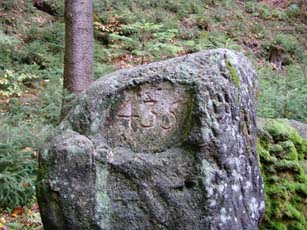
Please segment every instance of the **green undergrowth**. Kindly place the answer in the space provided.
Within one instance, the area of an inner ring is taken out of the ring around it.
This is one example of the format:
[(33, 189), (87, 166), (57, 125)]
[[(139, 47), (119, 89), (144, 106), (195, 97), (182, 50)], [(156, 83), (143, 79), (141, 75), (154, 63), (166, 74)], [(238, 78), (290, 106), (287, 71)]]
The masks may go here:
[(18, 206), (28, 205), (35, 201), (35, 186), (38, 150), (43, 144), (45, 139), (55, 125), (59, 123), (61, 105), (62, 99), (61, 81), (53, 79), (47, 82), (43, 90), (38, 95), (39, 101), (37, 97), (21, 98), (9, 98), (9, 104), (0, 104), (0, 195), (0, 210), (3, 209), (11, 210)]
[(260, 80), (260, 94), (258, 98), (259, 103), (258, 110), (258, 116), (262, 117), (273, 118), (285, 118), (298, 120), (302, 121), (306, 123), (307, 121), (306, 97), (307, 93), (307, 65), (300, 65), (299, 64), (286, 66), (284, 71), (275, 71), (268, 65), (258, 68), (258, 72)]
[(289, 126), (285, 120), (268, 120), (261, 135), (258, 136), (258, 140), (257, 147), (260, 158), (260, 166), (265, 186), (265, 193), (266, 211), (264, 219), (261, 226), (262, 230), (303, 230), (307, 229), (307, 175), (304, 169), (306, 164), (307, 152), (307, 140), (300, 137), (296, 130)]

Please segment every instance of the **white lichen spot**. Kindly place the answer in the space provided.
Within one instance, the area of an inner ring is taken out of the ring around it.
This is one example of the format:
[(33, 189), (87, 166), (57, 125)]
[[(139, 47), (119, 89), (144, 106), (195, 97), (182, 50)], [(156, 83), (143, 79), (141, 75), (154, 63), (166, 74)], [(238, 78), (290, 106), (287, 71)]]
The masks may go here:
[(217, 130), (219, 129), (219, 124), (217, 120), (214, 120), (212, 124), (212, 127)]
[(99, 115), (96, 114), (96, 118), (95, 119), (92, 123), (90, 128), (91, 132), (95, 133), (96, 132), (99, 130), (101, 120), (99, 116)]
[[(239, 154), (245, 154), (244, 153), (244, 151), (241, 147), (239, 150)], [(241, 156), (242, 156), (243, 155), (241, 155)]]
[(231, 220), (231, 218), (228, 214), (227, 216), (227, 212), (225, 208), (221, 208), (220, 215), (220, 221), (224, 224)]
[(265, 202), (263, 200), (260, 204), (259, 210), (260, 209), (261, 210), (265, 209)]
[(214, 175), (214, 170), (208, 161), (204, 159), (203, 161), (202, 159), (202, 162), (201, 173), (203, 177), (203, 182), (204, 182), (206, 186), (207, 184), (209, 188), (210, 187), (212, 186), (211, 183), (212, 180)]
[(216, 206), (216, 200), (212, 199), (211, 201), (210, 199), (209, 207), (213, 207)]
[(233, 171), (232, 174), (233, 178), (235, 179), (235, 183), (240, 182), (238, 181), (242, 180), (242, 176), (240, 175), (241, 174), (236, 171)]
[(202, 138), (205, 140), (209, 140), (211, 135), (212, 135), (212, 130), (208, 128), (202, 128), (201, 130), (202, 134)]
[(244, 186), (244, 189), (247, 190), (249, 190), (252, 186), (251, 182), (249, 181), (248, 180)]
[(240, 189), (240, 188), (237, 184), (233, 184), (235, 185), (232, 185), (232, 189), (234, 192), (238, 192)]
[(226, 209), (225, 208), (221, 208), (220, 215), (220, 219), (222, 223), (226, 223), (227, 218), (226, 217)]
[(213, 189), (214, 188), (211, 187), (207, 188), (207, 193), (208, 197), (211, 197), (213, 194)]
[(252, 170), (250, 166), (247, 166), (247, 170), (250, 175), (252, 171)]
[(222, 215), (220, 217), (222, 223), (226, 223), (227, 219), (226, 220), (226, 216)]
[(114, 161), (113, 160), (114, 155), (112, 150), (109, 150), (107, 155), (107, 159), (110, 161)]
[(77, 105), (74, 110), (74, 114), (77, 115), (79, 114), (81, 110), (81, 106), (79, 105)]
[(210, 55), (209, 57), (209, 61), (212, 63), (216, 64), (218, 62), (220, 62), (218, 61), (222, 58), (218, 55)]
[(231, 131), (232, 132), (232, 136), (235, 137), (236, 136), (236, 132), (233, 128)]
[(253, 196), (249, 203), (249, 210), (251, 217), (252, 218), (254, 219), (259, 209), (258, 206), (257, 199), (254, 197)]
[(221, 185), (219, 185), (218, 184), (217, 189), (219, 193), (223, 193), (224, 191), (225, 187), (222, 183)]

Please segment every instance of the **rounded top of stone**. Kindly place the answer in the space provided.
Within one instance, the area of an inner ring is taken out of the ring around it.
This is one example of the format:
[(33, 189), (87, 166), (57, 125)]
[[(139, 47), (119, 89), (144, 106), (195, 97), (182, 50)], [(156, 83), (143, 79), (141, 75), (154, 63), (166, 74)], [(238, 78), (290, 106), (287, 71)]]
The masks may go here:
[(63, 129), (69, 128), (83, 135), (105, 142), (111, 146), (130, 147), (133, 151), (148, 152), (155, 152), (179, 145), (187, 140), (193, 127), (192, 121), (194, 116), (198, 116), (201, 112), (195, 110), (198, 106), (200, 96), (204, 98), (203, 94), (214, 93), (224, 94), (223, 89), (228, 88), (231, 94), (237, 95), (232, 97), (241, 98), (239, 103), (244, 103), (244, 95), (248, 95), (249, 91), (257, 86), (256, 74), (250, 63), (243, 54), (224, 49), (215, 49), (201, 52), (136, 67), (129, 69), (116, 71), (99, 79), (87, 90), (81, 95), (62, 124)]

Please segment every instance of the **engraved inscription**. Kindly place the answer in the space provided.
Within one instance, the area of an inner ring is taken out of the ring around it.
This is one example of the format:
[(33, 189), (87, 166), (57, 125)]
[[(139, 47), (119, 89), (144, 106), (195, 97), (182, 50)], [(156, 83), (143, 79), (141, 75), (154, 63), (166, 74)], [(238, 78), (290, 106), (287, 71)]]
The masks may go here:
[(153, 128), (157, 126), (165, 130), (170, 130), (176, 126), (176, 109), (181, 106), (182, 101), (178, 101), (174, 103), (170, 106), (166, 103), (162, 101), (157, 100), (153, 100), (149, 95), (150, 92), (145, 92), (144, 94), (146, 98), (145, 100), (141, 100), (139, 104), (132, 107), (133, 101), (129, 101), (136, 98), (130, 98), (130, 100), (125, 102), (122, 106), (117, 115), (119, 119), (124, 119), (128, 121), (129, 127)]
[(167, 82), (163, 82), (155, 85), (145, 84), (139, 88), (125, 92), (124, 99), (120, 106), (119, 106), (110, 128), (110, 134), (112, 141), (115, 145), (128, 146), (137, 151), (149, 152), (156, 151), (160, 151), (180, 143), (186, 138), (186, 132), (190, 125), (191, 115), (192, 98), (182, 86), (174, 86)]

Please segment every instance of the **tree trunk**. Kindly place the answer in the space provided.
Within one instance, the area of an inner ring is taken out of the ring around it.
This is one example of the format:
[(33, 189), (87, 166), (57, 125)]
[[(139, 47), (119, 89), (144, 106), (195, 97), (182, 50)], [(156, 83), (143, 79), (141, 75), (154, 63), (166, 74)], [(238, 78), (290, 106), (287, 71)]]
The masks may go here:
[(77, 97), (81, 92), (90, 86), (93, 81), (93, 25), (93, 7), (92, 0), (65, 0), (65, 47), (64, 70), (64, 87), (69, 93), (73, 93)]

